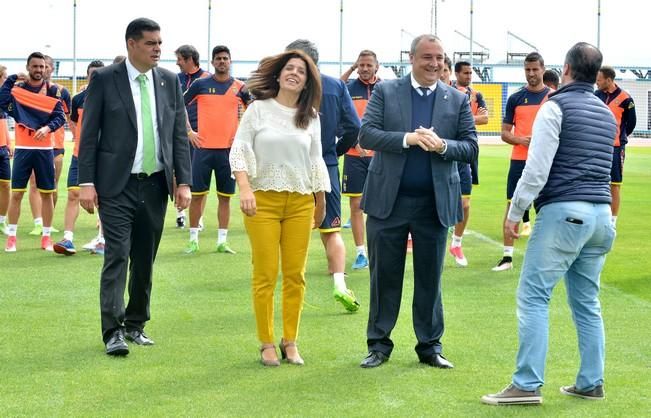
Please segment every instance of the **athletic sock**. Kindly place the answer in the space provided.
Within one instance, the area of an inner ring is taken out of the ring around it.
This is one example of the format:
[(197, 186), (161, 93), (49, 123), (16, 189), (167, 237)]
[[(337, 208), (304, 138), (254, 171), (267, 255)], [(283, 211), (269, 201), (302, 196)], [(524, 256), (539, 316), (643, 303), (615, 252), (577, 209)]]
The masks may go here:
[(514, 252), (514, 247), (512, 246), (504, 246), (503, 249), (503, 256), (506, 257), (512, 257)]
[(200, 228), (194, 228), (190, 227), (189, 229), (190, 235), (190, 241), (197, 241), (198, 243), (199, 229)]
[(37, 217), (39, 218), (34, 218), (34, 226), (41, 226), (43, 225), (43, 221), (41, 217)]
[(218, 229), (218, 236), (217, 245), (219, 245), (226, 242), (227, 240), (228, 229)]
[(42, 236), (47, 237), (49, 237), (51, 233), (51, 227), (47, 227), (43, 226), (42, 229)]
[(345, 293), (347, 291), (347, 287), (345, 281), (345, 274), (342, 272), (338, 273), (333, 273), (334, 285), (335, 289)]
[(361, 246), (356, 246), (357, 255), (361, 255), (359, 254), (366, 256), (366, 250), (364, 245), (359, 245)]
[(74, 235), (73, 231), (65, 230), (64, 233), (64, 240), (73, 241)]
[(452, 238), (451, 247), (453, 248), (457, 247), (461, 247), (462, 243), (463, 236), (457, 236), (454, 234), (453, 233)]
[(9, 224), (7, 227), (7, 232), (8, 236), (14, 236), (14, 238), (17, 234), (17, 224)]

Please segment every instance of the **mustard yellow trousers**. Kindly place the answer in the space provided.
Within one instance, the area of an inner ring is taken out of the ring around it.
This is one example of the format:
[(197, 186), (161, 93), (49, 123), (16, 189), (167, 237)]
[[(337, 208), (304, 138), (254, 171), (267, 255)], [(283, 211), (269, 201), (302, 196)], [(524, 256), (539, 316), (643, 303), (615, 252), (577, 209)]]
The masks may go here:
[(255, 191), (257, 212), (253, 217), (244, 216), (244, 223), (251, 245), (253, 270), (252, 285), (253, 301), (259, 341), (263, 343), (274, 343), (274, 296), (280, 264), (282, 275), (282, 307), (283, 339), (294, 342), (297, 338), (305, 290), (305, 270), (315, 204), (313, 196), (293, 192)]

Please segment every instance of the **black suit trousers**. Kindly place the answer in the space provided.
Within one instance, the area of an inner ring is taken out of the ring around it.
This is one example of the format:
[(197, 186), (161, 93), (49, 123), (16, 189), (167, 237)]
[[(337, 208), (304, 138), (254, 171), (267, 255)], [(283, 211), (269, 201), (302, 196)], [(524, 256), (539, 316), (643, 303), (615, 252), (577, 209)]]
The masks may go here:
[[(107, 198), (99, 197), (99, 212), (106, 242), (104, 263), (101, 275), (100, 294), (101, 321), (103, 338), (105, 343), (115, 330), (123, 327), (142, 330), (145, 324), (150, 318), (150, 299), (152, 284), (153, 265), (161, 238), (167, 205), (168, 193), (164, 172), (159, 172), (145, 179), (130, 177), (123, 191), (115, 197)], [(129, 280), (128, 284), (129, 302), (125, 310), (124, 297), (127, 275), (127, 267), (129, 271)]]
[(371, 216), (367, 217), (367, 236), (371, 276), (369, 318), (367, 328), (367, 343), (369, 351), (380, 351), (389, 357), (393, 348), (393, 343), (390, 337), (398, 317), (402, 295), (408, 234), (411, 232), (413, 247), (414, 291), (412, 305), (413, 326), (417, 339), (416, 351), (419, 357), (429, 356), (435, 353), (441, 353), (442, 348), (440, 340), (444, 330), (443, 311), (440, 282), (446, 246), (447, 230), (438, 220), (433, 196), (421, 197), (398, 196), (389, 218), (381, 219)]

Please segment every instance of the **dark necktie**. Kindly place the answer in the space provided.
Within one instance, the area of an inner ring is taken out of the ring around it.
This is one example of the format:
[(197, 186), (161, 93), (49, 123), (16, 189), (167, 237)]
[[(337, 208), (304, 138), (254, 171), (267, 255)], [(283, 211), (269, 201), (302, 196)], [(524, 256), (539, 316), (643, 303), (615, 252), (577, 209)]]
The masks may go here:
[(418, 87), (419, 89), (422, 93), (424, 97), (427, 97), (431, 92), (431, 90), (429, 88), (425, 87)]

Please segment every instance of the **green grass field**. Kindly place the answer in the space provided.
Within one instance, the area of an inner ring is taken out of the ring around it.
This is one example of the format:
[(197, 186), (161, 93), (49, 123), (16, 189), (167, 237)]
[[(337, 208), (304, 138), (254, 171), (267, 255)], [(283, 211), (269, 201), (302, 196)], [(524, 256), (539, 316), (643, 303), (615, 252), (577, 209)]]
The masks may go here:
[[(607, 336), (606, 401), (592, 402), (561, 396), (559, 386), (573, 384), (578, 365), (576, 335), (565, 300), (563, 282), (555, 290), (550, 313), (550, 342), (542, 407), (492, 407), (480, 404), (480, 395), (502, 389), (510, 381), (517, 345), (515, 294), (525, 241), (516, 242), (515, 271), (499, 273), (489, 271), (501, 256), (501, 226), (509, 148), (482, 144), (480, 155), (481, 185), (473, 191), (470, 232), (464, 240), (464, 250), (471, 264), (465, 269), (456, 268), (448, 257), (443, 277), (446, 330), (443, 340), (445, 354), (457, 367), (452, 370), (439, 370), (417, 364), (411, 320), (412, 272), (408, 259), (402, 314), (392, 336), (396, 346), (390, 361), (376, 370), (363, 370), (357, 366), (366, 353), (365, 332), (368, 309), (368, 271), (348, 271), (348, 284), (360, 297), (363, 306), (357, 314), (347, 314), (332, 298), (324, 253), (317, 233), (313, 234), (307, 273), (308, 286), (299, 343), (306, 365), (302, 368), (285, 364), (275, 369), (263, 368), (259, 363), (250, 290), (250, 249), (235, 200), (229, 238), (238, 254), (233, 256), (213, 253), (216, 236), (215, 200), (212, 194), (199, 254), (189, 256), (182, 254), (189, 232), (175, 228), (175, 212), (170, 208), (155, 270), (150, 322), (146, 329), (157, 345), (149, 348), (132, 346), (128, 358), (106, 357), (100, 334), (98, 286), (102, 257), (81, 253), (69, 258), (40, 251), (38, 238), (26, 235), (31, 228), (29, 209), (24, 204), (16, 254), (0, 254), (0, 416), (379, 416), (555, 416), (575, 417), (650, 416), (651, 410), (651, 263), (649, 237), (651, 222), (651, 148), (629, 148), (617, 241), (604, 269), (602, 303)], [(94, 216), (81, 214), (75, 237), (78, 248), (96, 234)], [(66, 192), (63, 177), (54, 226), (62, 229)], [(351, 232), (344, 230), (349, 267), (354, 254)]]

